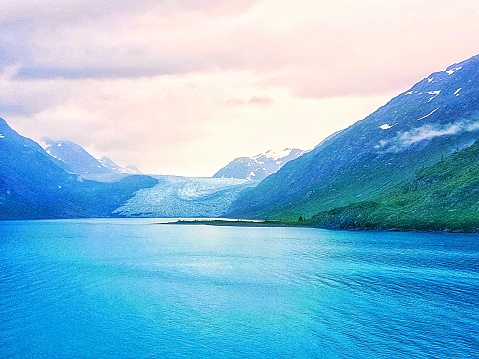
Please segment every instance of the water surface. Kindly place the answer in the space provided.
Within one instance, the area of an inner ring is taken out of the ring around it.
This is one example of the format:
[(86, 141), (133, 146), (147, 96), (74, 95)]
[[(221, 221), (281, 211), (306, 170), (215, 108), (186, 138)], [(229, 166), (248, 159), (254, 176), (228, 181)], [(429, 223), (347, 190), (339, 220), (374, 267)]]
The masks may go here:
[(107, 220), (0, 221), (0, 357), (18, 357), (213, 358), (473, 358), (479, 356), (479, 235), (370, 232), (345, 232), (303, 228), (246, 228), (180, 225), (156, 225), (153, 220)]

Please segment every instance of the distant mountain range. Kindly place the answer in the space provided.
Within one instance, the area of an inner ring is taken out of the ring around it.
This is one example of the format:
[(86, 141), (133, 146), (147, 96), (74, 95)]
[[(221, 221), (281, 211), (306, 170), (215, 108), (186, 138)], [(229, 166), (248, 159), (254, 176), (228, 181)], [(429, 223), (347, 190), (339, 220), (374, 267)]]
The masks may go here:
[(113, 183), (103, 183), (86, 180), (80, 176), (68, 173), (59, 165), (59, 161), (51, 156), (37, 143), (20, 135), (9, 127), (4, 120), (0, 118), (0, 219), (66, 218), (89, 217), (103, 217), (110, 216), (114, 210), (135, 194), (139, 189), (154, 186), (158, 181), (148, 176), (130, 176)]
[(47, 141), (44, 149), (37, 143), (20, 135), (8, 126), (5, 120), (0, 119), (0, 219), (80, 218), (85, 217), (214, 217), (223, 215), (237, 196), (244, 189), (254, 186), (259, 182), (242, 180), (164, 176), (149, 176), (133, 174), (134, 170), (122, 168), (106, 157), (97, 160), (79, 145), (68, 141)]
[(273, 173), (275, 173), (283, 166), (290, 161), (295, 159), (307, 152), (296, 148), (292, 149), (288, 148), (280, 151), (270, 150), (252, 157), (240, 157), (236, 158), (227, 165), (219, 170), (213, 177), (216, 178), (232, 178), (252, 180), (256, 180), (260, 181)]
[(126, 174), (140, 174), (141, 172), (137, 170), (120, 166), (115, 163), (110, 159), (106, 157), (99, 159), (95, 158), (83, 148), (77, 144), (70, 141), (62, 141), (46, 140), (44, 146), (45, 151), (58, 161), (57, 164), (62, 168), (69, 173), (80, 175), (84, 178), (99, 180), (107, 178), (111, 178), (111, 175)]
[(0, 219), (96, 217), (226, 217), (276, 220), (325, 228), (362, 229), (460, 231), (479, 232), (479, 55), (428, 76), (362, 120), (326, 139), (309, 152), (293, 149), (271, 151), (249, 158), (238, 158), (216, 173), (214, 178), (196, 178), (136, 175), (104, 158), (98, 161), (79, 146), (67, 141), (49, 141), (45, 150), (35, 142), (18, 134), (0, 118)]
[[(479, 57), (478, 55), (425, 78), (364, 119), (324, 141), (310, 152), (287, 164), (276, 173), (263, 180), (257, 187), (243, 192), (227, 214), (234, 217), (279, 219), (290, 221), (306, 217), (311, 225), (335, 228), (380, 228), (466, 230), (476, 231), (479, 227), (479, 193), (476, 189), (476, 177), (472, 176), (478, 163), (470, 154), (476, 152), (475, 144), (479, 137)], [(460, 172), (454, 159), (461, 159), (463, 168)], [(455, 218), (454, 222), (438, 221), (441, 216), (445, 218)], [(440, 172), (449, 173), (449, 177), (441, 176)]]

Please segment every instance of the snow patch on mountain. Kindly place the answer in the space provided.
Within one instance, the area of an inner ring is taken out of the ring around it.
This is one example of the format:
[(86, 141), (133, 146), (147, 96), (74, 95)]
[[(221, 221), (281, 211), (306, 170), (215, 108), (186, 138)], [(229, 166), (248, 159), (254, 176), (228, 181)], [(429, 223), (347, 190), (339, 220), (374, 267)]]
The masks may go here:
[(48, 154), (54, 158), (58, 160), (63, 162), (63, 160), (49, 149), (47, 149), (45, 150), (47, 154)]
[(280, 150), (269, 150), (265, 153), (254, 156), (252, 158), (256, 160), (260, 159), (264, 157), (266, 158), (270, 158), (276, 161), (280, 160), (288, 156), (292, 153), (293, 149), (286, 148), (288, 149)]
[(445, 71), (448, 75), (452, 75), (455, 72), (463, 68), (461, 67), (463, 66), (457, 66), (459, 67), (451, 68), (450, 68)]
[(239, 157), (230, 162), (229, 164), (218, 171), (212, 178), (234, 178), (252, 180), (262, 180), (271, 174), (276, 172), (284, 165), (290, 161), (299, 157), (308, 151), (301, 150), (296, 148), (287, 148), (283, 150), (270, 150), (264, 153), (259, 154), (252, 157)]
[(433, 91), (429, 91), (428, 94), (433, 95), (428, 101), (429, 102), (430, 102), (436, 97), (440, 94), (441, 90), (437, 90)]
[(140, 174), (141, 172), (123, 167), (116, 164), (110, 158), (104, 157), (98, 160), (76, 143), (68, 141), (57, 141), (48, 139), (40, 143), (44, 150), (53, 158), (58, 161), (58, 165), (68, 172), (74, 174), (79, 175), (85, 178), (103, 182), (111, 182), (116, 181), (129, 174)]
[(141, 174), (141, 172), (137, 169), (133, 167), (124, 167), (120, 166), (114, 162), (109, 158), (105, 156), (102, 157), (102, 158), (98, 160), (101, 165), (115, 173), (128, 174)]
[(424, 119), (430, 116), (438, 110), (440, 108), (437, 108), (431, 111), (431, 112), (424, 116), (421, 116), (423, 117), (416, 119), (419, 121)]

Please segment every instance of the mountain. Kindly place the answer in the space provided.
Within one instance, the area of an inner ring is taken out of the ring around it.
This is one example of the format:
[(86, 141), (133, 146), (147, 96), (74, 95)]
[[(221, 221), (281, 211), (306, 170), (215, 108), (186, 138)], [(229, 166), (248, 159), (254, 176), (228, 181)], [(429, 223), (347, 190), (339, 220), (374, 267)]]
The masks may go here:
[(45, 151), (58, 161), (58, 165), (63, 168), (67, 172), (80, 175), (97, 174), (106, 174), (112, 172), (104, 166), (95, 158), (80, 146), (70, 141), (63, 141), (45, 140)]
[(231, 205), (241, 191), (256, 185), (258, 181), (239, 179), (215, 178), (193, 178), (173, 176), (154, 176), (158, 181), (157, 185), (153, 187), (143, 189), (139, 191), (123, 205), (114, 211), (113, 215), (124, 217), (152, 217), (169, 218), (173, 217), (204, 218), (221, 217), (229, 210)]
[(148, 176), (130, 176), (114, 183), (102, 183), (86, 180), (79, 176), (68, 173), (59, 166), (59, 161), (46, 153), (40, 145), (33, 141), (20, 135), (9, 127), (5, 120), (0, 119), (0, 219), (66, 218), (79, 217), (101, 217), (110, 216), (113, 211), (134, 195), (135, 192), (142, 188), (154, 186), (158, 181)]
[(236, 158), (216, 173), (212, 178), (223, 178), (252, 179), (260, 181), (262, 180), (271, 174), (276, 172), (284, 165), (288, 162), (297, 158), (307, 152), (296, 148), (290, 149), (289, 148), (279, 151), (270, 150), (252, 157), (240, 157)]
[(115, 174), (138, 174), (138, 172), (120, 166), (114, 163), (111, 159), (104, 157), (99, 160), (95, 158), (83, 148), (77, 144), (69, 141), (63, 141), (45, 140), (45, 151), (58, 161), (58, 165), (66, 171), (75, 174), (80, 175), (84, 178), (99, 180), (116, 176), (109, 176)]
[(134, 166), (130, 166), (124, 167), (118, 165), (109, 158), (105, 156), (102, 157), (102, 158), (98, 160), (102, 166), (103, 166), (109, 170), (113, 173), (124, 174), (141, 174), (141, 171), (135, 167)]
[[(193, 178), (174, 176), (154, 176), (158, 183), (154, 186), (142, 189), (136, 193), (124, 203), (112, 211), (112, 215), (120, 217), (217, 217), (222, 215), (227, 211), (234, 200), (243, 189), (255, 186), (259, 181), (248, 181), (236, 179), (218, 178)], [(106, 157), (97, 160), (79, 145), (68, 141), (46, 141), (45, 149), (58, 163), (67, 172), (79, 175), (83, 178), (104, 182), (113, 182), (135, 172), (135, 169), (121, 167)]]
[[(49, 141), (45, 150), (37, 143), (20, 135), (9, 127), (4, 120), (0, 118), (0, 219), (74, 218), (87, 217), (214, 217), (223, 215), (241, 191), (256, 185), (258, 181), (234, 179), (193, 178), (170, 176), (150, 176), (125, 174), (123, 169), (107, 158), (103, 158), (99, 162), (78, 145), (67, 141), (56, 142)], [(85, 179), (85, 177), (96, 177), (102, 179), (101, 182)], [(105, 177), (111, 180), (105, 182)]]
[(393, 187), (387, 194), (368, 201), (359, 202), (346, 206), (319, 213), (307, 220), (308, 224), (322, 227), (338, 229), (385, 229), (408, 230), (415, 229), (431, 231), (458, 231), (479, 232), (478, 210), (479, 194), (479, 142), (475, 142), (472, 146), (456, 152), (444, 158), (436, 164), (425, 168), (421, 168), (411, 180), (405, 181)]
[(291, 220), (300, 216), (309, 218), (317, 214), (322, 213), (389, 196), (400, 183), (409, 183), (415, 179), (421, 169), (436, 165), (445, 157), (469, 147), (479, 139), (479, 55), (453, 65), (445, 70), (431, 74), (362, 120), (328, 138), (310, 152), (287, 164), (276, 173), (268, 177), (255, 188), (243, 192), (232, 206), (229, 216), (240, 217), (282, 219)]

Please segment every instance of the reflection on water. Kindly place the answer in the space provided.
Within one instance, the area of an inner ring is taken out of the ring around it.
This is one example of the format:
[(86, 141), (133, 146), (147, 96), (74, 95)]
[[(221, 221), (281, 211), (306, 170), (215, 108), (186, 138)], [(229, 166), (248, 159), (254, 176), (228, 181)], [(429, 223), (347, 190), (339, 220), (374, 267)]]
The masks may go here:
[(154, 220), (119, 220), (0, 221), (0, 357), (211, 357), (234, 358), (254, 357), (285, 358), (299, 357), (358, 358), (467, 358), (477, 356), (479, 343), (479, 235), (367, 232), (339, 232), (302, 228), (246, 228), (180, 225), (156, 225)]

